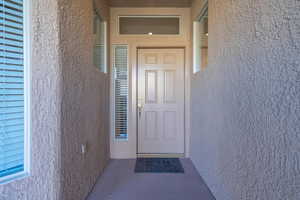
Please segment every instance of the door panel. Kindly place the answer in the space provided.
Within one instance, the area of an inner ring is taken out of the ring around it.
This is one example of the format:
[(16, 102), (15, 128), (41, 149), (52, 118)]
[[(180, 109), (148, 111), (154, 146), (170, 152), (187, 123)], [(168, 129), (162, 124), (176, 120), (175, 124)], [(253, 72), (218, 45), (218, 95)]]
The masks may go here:
[(167, 153), (174, 154), (184, 154), (184, 49), (139, 49), (138, 54), (138, 129), (138, 153), (143, 154), (163, 154)]
[(158, 138), (158, 127), (157, 120), (158, 122), (157, 112), (150, 111), (146, 111), (148, 112), (145, 112), (145, 139), (148, 140), (157, 140)]
[(176, 103), (175, 88), (175, 84), (176, 76), (175, 78), (176, 71), (174, 70), (170, 70), (168, 71), (164, 71), (164, 103)]
[(164, 137), (165, 139), (170, 140), (176, 140), (177, 134), (176, 126), (175, 125), (177, 122), (176, 117), (177, 119), (177, 113), (173, 111), (165, 111), (163, 117)]
[(147, 70), (145, 72), (146, 84), (145, 88), (146, 96), (146, 103), (157, 103), (157, 71), (153, 71)]

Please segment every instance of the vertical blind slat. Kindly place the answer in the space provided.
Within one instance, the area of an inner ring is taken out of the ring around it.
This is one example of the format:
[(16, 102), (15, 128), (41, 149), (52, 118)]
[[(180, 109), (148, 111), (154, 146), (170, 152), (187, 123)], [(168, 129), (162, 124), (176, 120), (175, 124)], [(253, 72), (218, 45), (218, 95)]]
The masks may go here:
[(114, 69), (115, 75), (114, 79), (115, 107), (115, 137), (118, 139), (127, 139), (127, 124), (128, 118), (127, 114), (128, 98), (128, 59), (127, 61), (128, 53), (128, 47), (123, 45), (116, 45), (115, 47), (114, 64)]

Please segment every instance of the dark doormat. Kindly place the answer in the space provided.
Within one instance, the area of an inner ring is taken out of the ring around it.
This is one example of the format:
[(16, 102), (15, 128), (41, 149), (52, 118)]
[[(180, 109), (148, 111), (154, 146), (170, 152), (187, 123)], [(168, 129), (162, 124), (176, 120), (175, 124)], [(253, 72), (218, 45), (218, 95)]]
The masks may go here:
[(135, 168), (135, 173), (184, 173), (184, 170), (179, 159), (177, 158), (137, 158)]

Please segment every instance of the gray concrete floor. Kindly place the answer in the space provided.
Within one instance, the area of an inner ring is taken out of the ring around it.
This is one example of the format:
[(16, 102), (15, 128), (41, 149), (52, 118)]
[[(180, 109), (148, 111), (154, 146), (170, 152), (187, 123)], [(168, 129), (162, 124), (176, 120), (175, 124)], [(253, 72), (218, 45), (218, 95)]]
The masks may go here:
[(95, 185), (87, 200), (216, 200), (211, 194), (209, 190), (189, 159), (180, 159), (185, 170), (185, 174), (174, 174), (138, 173), (134, 173), (135, 160), (112, 160), (104, 172)]

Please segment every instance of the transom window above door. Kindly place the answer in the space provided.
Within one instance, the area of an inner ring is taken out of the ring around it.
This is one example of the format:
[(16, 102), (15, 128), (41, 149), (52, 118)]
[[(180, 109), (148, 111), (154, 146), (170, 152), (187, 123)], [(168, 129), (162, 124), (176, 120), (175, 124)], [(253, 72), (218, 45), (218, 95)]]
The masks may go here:
[(180, 33), (180, 17), (178, 16), (119, 16), (119, 34), (124, 35), (179, 35)]

